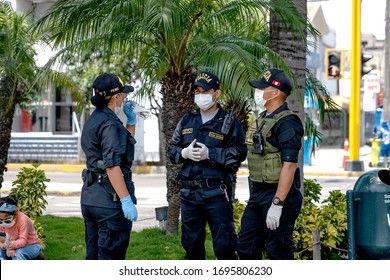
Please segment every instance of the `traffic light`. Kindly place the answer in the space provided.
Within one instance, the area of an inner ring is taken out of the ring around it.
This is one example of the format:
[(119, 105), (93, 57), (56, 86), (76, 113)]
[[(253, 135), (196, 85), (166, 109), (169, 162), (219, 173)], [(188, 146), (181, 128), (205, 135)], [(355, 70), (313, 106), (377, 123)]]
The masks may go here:
[(327, 49), (326, 52), (326, 59), (327, 79), (332, 80), (337, 80), (342, 78), (342, 67), (343, 51), (341, 50)]
[(372, 71), (374, 69), (370, 66), (366, 65), (367, 62), (373, 58), (373, 55), (372, 55), (362, 52), (361, 55), (361, 75), (362, 77)]

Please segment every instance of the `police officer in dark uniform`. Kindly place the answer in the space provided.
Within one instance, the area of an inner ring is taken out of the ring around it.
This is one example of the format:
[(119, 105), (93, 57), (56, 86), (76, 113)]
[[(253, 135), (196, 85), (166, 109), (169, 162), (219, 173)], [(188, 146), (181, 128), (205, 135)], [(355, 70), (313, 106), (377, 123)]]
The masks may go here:
[(237, 259), (236, 250), (236, 244), (237, 238), (233, 221), (232, 194), (233, 174), (238, 168), (241, 162), (245, 160), (247, 152), (243, 130), (238, 120), (231, 114), (226, 112), (217, 102), (220, 93), (220, 82), (217, 76), (208, 72), (203, 72), (198, 75), (192, 88), (195, 90), (195, 102), (199, 108), (186, 113), (181, 119), (177, 126), (168, 150), (168, 154), (172, 163), (177, 164), (183, 163), (178, 179), (180, 187), (182, 234), (182, 244), (186, 252), (185, 259), (205, 259), (205, 248), (204, 244), (206, 234), (205, 227), (208, 222), (212, 234), (214, 253), (218, 259)]
[[(135, 89), (130, 86), (125, 86), (119, 77), (113, 74), (105, 73), (98, 76), (93, 83), (94, 95), (90, 100), (96, 108), (86, 122), (82, 132), (81, 145), (86, 157), (87, 168), (82, 172), (84, 183), (81, 194), (81, 208), (86, 230), (86, 256), (87, 260), (98, 259), (112, 259), (121, 260), (125, 259), (126, 251), (129, 245), (132, 222), (137, 220), (138, 213), (135, 206), (136, 202), (131, 174), (131, 168), (134, 157), (134, 146), (136, 142), (134, 136), (136, 117), (133, 111), (134, 105), (131, 100), (123, 108), (127, 94)], [(116, 114), (123, 110), (127, 117), (126, 128)]]
[(248, 150), (248, 160), (250, 191), (250, 197), (243, 215), (237, 245), (239, 259), (262, 259), (262, 251), (266, 249), (269, 259), (293, 259), (293, 240), (292, 236), (295, 222), (302, 206), (302, 195), (300, 191), (300, 173), (297, 164), (304, 130), (299, 117), (288, 109), (286, 101), (292, 90), (291, 81), (283, 71), (276, 69), (270, 69), (264, 73), (261, 79), (256, 81), (250, 81), (250, 85), (255, 88), (255, 102), (261, 108), (266, 110), (261, 113), (259, 117), (249, 129), (246, 138)]

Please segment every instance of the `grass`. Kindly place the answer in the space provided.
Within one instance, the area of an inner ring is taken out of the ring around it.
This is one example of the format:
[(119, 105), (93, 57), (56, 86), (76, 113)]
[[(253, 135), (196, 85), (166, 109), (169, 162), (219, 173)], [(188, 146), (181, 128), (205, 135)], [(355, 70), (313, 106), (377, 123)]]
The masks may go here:
[[(84, 260), (86, 255), (85, 249), (84, 232), (84, 224), (82, 218), (72, 217), (61, 217), (46, 215), (39, 218), (39, 221), (44, 229), (44, 235), (45, 249), (43, 250), (46, 260)], [(130, 243), (126, 256), (126, 260), (180, 260), (184, 259), (185, 252), (181, 245), (180, 236), (168, 236), (163, 231), (158, 228), (146, 229), (140, 232), (132, 232)], [(211, 260), (215, 258), (212, 248), (212, 243), (211, 238), (208, 234), (205, 244), (206, 246), (206, 259)]]

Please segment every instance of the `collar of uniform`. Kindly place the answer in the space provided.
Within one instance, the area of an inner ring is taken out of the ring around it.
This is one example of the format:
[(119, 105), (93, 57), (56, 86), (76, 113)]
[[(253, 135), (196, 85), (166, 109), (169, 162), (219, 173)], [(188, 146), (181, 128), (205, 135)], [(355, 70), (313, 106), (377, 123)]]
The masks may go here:
[(265, 117), (267, 118), (273, 118), (274, 116), (275, 115), (285, 110), (288, 110), (287, 102), (286, 102), (278, 108), (273, 112), (270, 114)]
[(105, 105), (102, 109), (102, 111), (106, 112), (107, 113), (111, 113), (115, 115), (115, 112), (108, 107), (106, 106)]

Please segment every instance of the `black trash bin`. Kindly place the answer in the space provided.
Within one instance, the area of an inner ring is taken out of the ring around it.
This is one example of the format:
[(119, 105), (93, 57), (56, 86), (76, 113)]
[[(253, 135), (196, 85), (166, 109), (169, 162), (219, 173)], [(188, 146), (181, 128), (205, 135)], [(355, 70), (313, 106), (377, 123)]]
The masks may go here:
[(390, 170), (382, 169), (376, 169), (361, 175), (355, 184), (353, 191), (347, 191), (347, 210), (348, 232), (349, 254), (349, 259), (370, 259), (375, 260), (390, 259)]

